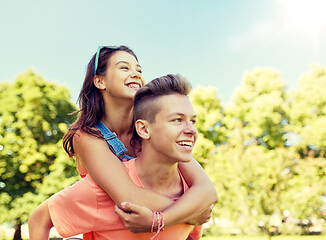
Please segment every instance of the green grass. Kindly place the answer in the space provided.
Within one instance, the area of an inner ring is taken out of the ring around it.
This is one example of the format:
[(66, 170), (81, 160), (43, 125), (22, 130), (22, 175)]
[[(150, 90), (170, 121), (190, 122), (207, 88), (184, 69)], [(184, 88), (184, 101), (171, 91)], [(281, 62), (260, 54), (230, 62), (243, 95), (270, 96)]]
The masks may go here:
[[(202, 240), (269, 240), (268, 236), (220, 236), (216, 237), (204, 237), (200, 239)], [(316, 235), (312, 236), (274, 236), (270, 239), (275, 240), (325, 240), (326, 238), (326, 236), (325, 235), (321, 235), (315, 236)]]

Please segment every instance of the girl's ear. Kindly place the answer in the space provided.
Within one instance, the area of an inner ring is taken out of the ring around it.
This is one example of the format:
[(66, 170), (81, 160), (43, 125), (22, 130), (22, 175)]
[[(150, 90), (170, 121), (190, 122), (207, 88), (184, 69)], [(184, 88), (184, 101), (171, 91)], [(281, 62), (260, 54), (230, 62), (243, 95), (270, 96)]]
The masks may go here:
[(138, 119), (135, 123), (135, 127), (138, 135), (143, 139), (149, 139), (150, 137), (150, 133), (149, 124), (146, 120)]
[(93, 78), (93, 82), (95, 86), (99, 89), (104, 90), (106, 89), (104, 82), (104, 78), (100, 76), (96, 76)]

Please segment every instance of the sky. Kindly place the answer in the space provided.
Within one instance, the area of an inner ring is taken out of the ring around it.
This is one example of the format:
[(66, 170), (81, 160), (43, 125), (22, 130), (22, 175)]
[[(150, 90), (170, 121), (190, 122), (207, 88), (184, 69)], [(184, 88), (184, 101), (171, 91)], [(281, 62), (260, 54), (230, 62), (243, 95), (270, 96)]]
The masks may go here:
[(326, 1), (322, 0), (148, 0), (91, 0), (35, 0), (31, 1), (21, 0), (0, 0), (0, 82), (5, 81), (13, 82), (19, 73), (23, 73), (30, 69), (43, 76), (46, 80), (67, 86), (71, 94), (71, 99), (75, 104), (83, 82), (87, 64), (99, 45), (127, 45), (137, 54), (146, 81), (171, 73), (179, 73), (187, 77), (195, 89), (199, 86), (217, 88), (217, 95), (223, 104), (227, 104), (231, 99), (235, 89), (240, 86), (245, 72), (249, 72), (256, 68), (265, 67), (272, 68), (281, 73), (282, 79), (292, 88), (296, 87), (301, 75), (309, 71), (310, 65), (314, 63), (326, 66), (326, 15), (323, 11), (326, 7)]

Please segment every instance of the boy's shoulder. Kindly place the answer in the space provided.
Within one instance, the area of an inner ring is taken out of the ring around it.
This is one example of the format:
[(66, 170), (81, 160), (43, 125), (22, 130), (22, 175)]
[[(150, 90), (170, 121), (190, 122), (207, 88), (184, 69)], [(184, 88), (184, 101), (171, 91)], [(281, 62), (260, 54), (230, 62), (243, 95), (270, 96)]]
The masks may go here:
[(136, 163), (136, 159), (132, 159), (128, 161), (124, 161), (121, 163), (123, 163), (128, 174), (131, 179), (137, 186), (144, 187), (141, 181), (137, 172)]

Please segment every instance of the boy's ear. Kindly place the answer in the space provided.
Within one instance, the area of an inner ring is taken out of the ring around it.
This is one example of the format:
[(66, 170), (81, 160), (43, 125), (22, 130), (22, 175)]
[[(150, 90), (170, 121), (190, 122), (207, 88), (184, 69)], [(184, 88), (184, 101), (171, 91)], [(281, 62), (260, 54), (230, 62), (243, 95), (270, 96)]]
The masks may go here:
[(96, 76), (93, 78), (93, 82), (95, 86), (99, 89), (104, 90), (106, 89), (104, 82), (104, 78), (100, 76)]
[(149, 139), (150, 137), (150, 133), (149, 124), (146, 120), (138, 119), (135, 123), (135, 127), (138, 135), (143, 139)]

